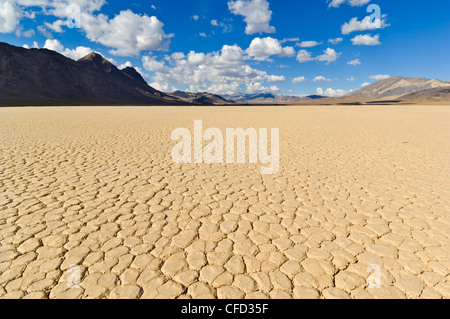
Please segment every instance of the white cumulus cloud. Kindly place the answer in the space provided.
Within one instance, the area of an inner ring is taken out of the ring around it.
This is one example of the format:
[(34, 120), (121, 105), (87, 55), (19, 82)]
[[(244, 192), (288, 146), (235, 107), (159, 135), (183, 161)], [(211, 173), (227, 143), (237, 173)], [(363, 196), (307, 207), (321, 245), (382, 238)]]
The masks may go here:
[(378, 81), (380, 80), (384, 80), (390, 78), (390, 75), (373, 75), (369, 76), (370, 79)]
[(259, 61), (268, 61), (271, 59), (268, 57), (276, 55), (282, 57), (291, 57), (295, 55), (295, 51), (293, 47), (282, 47), (278, 40), (270, 37), (262, 38), (256, 37), (258, 38), (253, 39), (249, 47), (245, 52), (252, 58)]
[(343, 40), (344, 39), (339, 37), (337, 38), (330, 39), (329, 38), (328, 43), (335, 45), (336, 45), (342, 42)]
[(67, 21), (59, 20), (57, 20), (52, 23), (45, 22), (45, 24), (47, 27), (55, 32), (60, 33), (64, 32), (63, 28), (62, 27), (67, 25)]
[(246, 53), (237, 45), (230, 46), (226, 44), (219, 52), (201, 53), (191, 51), (186, 55), (182, 53), (177, 53), (167, 56), (163, 59), (158, 59), (153, 56), (143, 56), (143, 65), (146, 70), (153, 72), (152, 86), (156, 88), (168, 88), (175, 85), (184, 87), (193, 92), (209, 92), (219, 94), (233, 93), (245, 91), (249, 93), (268, 91), (274, 92), (279, 89), (274, 85), (268, 85), (265, 83), (278, 83), (285, 82), (285, 77), (277, 75), (269, 75), (267, 72), (250, 67), (246, 61)]
[(342, 34), (346, 35), (356, 31), (363, 31), (381, 29), (388, 27), (390, 25), (386, 23), (385, 17), (384, 15), (382, 19), (376, 19), (372, 23), (372, 19), (370, 16), (366, 16), (362, 21), (358, 21), (358, 18), (353, 18), (348, 22), (343, 25), (342, 24), (341, 31), (342, 29)]
[(257, 33), (275, 33), (276, 29), (272, 26), (270, 26), (270, 23), (272, 15), (272, 11), (269, 10), (269, 4), (267, 0), (238, 0), (234, 1), (229, 1), (228, 4), (229, 10), (234, 14), (243, 16), (245, 21), (247, 25), (245, 32), (246, 34), (251, 35)]
[(47, 39), (44, 45), (44, 48), (50, 50), (55, 51), (69, 58), (74, 60), (78, 60), (93, 52), (94, 52), (91, 48), (80, 46), (74, 49), (69, 49), (64, 47), (59, 40), (53, 39)]
[(309, 62), (315, 60), (311, 57), (311, 53), (306, 50), (300, 50), (297, 55), (297, 61), (301, 63)]
[(110, 51), (111, 54), (121, 56), (138, 56), (143, 51), (151, 51), (166, 48), (170, 42), (171, 35), (166, 35), (163, 30), (163, 23), (158, 20), (155, 16), (139, 15), (134, 13), (130, 10), (122, 11), (111, 20), (105, 15), (101, 14), (97, 16), (88, 15), (84, 15), (83, 23), (82, 25), (88, 38), (93, 41), (114, 49)]
[(365, 34), (367, 35), (359, 35), (351, 39), (353, 45), (357, 45), (362, 46), (362, 45), (369, 46), (373, 46), (380, 45), (381, 43), (379, 40), (379, 35), (372, 36), (369, 34)]
[(330, 48), (328, 48), (323, 52), (325, 53), (321, 55), (316, 58), (319, 61), (327, 62), (327, 64), (331, 64), (330, 63), (335, 61), (340, 57), (342, 53), (337, 53), (334, 49)]
[(10, 33), (16, 31), (17, 26), (19, 25), (20, 19), (22, 15), (21, 9), (16, 5), (15, 1), (0, 0), (0, 33)]
[(293, 42), (297, 42), (301, 39), (297, 38), (284, 38), (284, 39), (280, 41), (280, 43)]
[(328, 79), (323, 76), (318, 76), (314, 78), (313, 81), (314, 82), (330, 82), (333, 80), (329, 79)]
[(297, 44), (297, 46), (304, 48), (309, 48), (317, 46), (322, 44), (322, 42), (312, 41), (303, 41)]
[(346, 3), (351, 6), (353, 7), (358, 6), (362, 6), (370, 2), (372, 0), (328, 0), (329, 3), (330, 1), (329, 7), (333, 7), (337, 8), (340, 7), (341, 4)]
[(347, 62), (348, 65), (357, 66), (357, 65), (361, 65), (361, 63), (360, 59), (357, 59)]
[(329, 88), (325, 90), (319, 87), (316, 91), (317, 96), (318, 95), (330, 97), (340, 97), (346, 95), (348, 92), (344, 90), (339, 89), (335, 89)]
[(307, 79), (303, 76), (299, 76), (301, 77), (297, 77), (292, 80), (292, 83), (302, 83), (307, 81)]
[(340, 58), (342, 52), (339, 53), (335, 51), (335, 50), (331, 48), (327, 48), (327, 49), (323, 51), (323, 54), (316, 57), (317, 58), (312, 58), (311, 54), (312, 53), (306, 50), (300, 50), (297, 55), (297, 61), (301, 63), (309, 62), (311, 61), (318, 60), (316, 61), (326, 62), (327, 65), (335, 61)]
[(173, 35), (167, 35), (163, 30), (163, 23), (154, 16), (136, 14), (130, 10), (123, 11), (111, 18), (104, 14), (95, 14), (106, 4), (106, 0), (20, 0), (10, 1), (0, 0), (0, 29), (3, 24), (1, 18), (5, 8), (2, 7), (3, 3), (16, 3), (23, 11), (23, 16), (32, 18), (36, 14), (36, 8), (42, 9), (37, 13), (60, 18), (52, 23), (48, 22), (43, 26), (38, 27), (42, 34), (46, 32), (46, 28), (55, 32), (62, 32), (64, 27), (68, 26), (68, 21), (75, 21), (79, 22), (80, 30), (84, 32), (86, 36), (89, 40), (103, 45), (112, 49), (110, 53), (115, 55), (124, 56), (137, 56), (143, 51), (148, 51), (166, 49), (170, 43), (170, 39)]

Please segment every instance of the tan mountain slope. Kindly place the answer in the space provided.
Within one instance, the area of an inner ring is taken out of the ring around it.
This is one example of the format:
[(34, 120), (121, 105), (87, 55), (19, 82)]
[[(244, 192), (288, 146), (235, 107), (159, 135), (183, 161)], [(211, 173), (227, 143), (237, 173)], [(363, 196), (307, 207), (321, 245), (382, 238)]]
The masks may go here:
[(429, 102), (438, 103), (450, 103), (450, 82), (448, 87), (444, 87), (436, 88), (425, 90), (404, 95), (400, 99), (405, 102), (424, 103), (431, 103)]
[(450, 104), (450, 82), (433, 79), (406, 77), (399, 77), (399, 76), (375, 82), (363, 88), (341, 97), (337, 97), (323, 98), (310, 101), (296, 101), (288, 104), (310, 104), (321, 105), (344, 104), (354, 105), (361, 104), (387, 104), (410, 103), (446, 103)]
[(395, 99), (407, 94), (430, 89), (449, 86), (448, 82), (432, 79), (408, 77), (403, 77), (395, 76), (397, 77), (392, 77), (385, 80), (375, 82), (357, 91), (351, 93), (348, 95), (364, 99)]

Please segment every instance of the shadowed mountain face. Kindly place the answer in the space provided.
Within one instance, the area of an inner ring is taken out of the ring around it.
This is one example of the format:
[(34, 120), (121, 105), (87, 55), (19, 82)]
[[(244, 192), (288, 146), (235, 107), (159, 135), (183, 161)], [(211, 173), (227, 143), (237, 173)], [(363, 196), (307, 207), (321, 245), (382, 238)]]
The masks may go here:
[(413, 93), (436, 88), (449, 87), (450, 83), (438, 80), (432, 80), (424, 78), (400, 77), (392, 77), (385, 80), (379, 81), (369, 85), (357, 91), (350, 94), (349, 96), (356, 97), (363, 99), (395, 99), (403, 96), (407, 94)]
[(450, 101), (450, 82), (449, 86), (430, 89), (420, 91), (408, 94), (401, 97), (401, 100), (404, 101), (419, 103), (436, 102), (445, 102)]
[(0, 105), (7, 106), (29, 105), (33, 106), (56, 105), (171, 105), (184, 104), (181, 100), (169, 96), (150, 87), (136, 70), (132, 68), (119, 69), (98, 54), (92, 53), (78, 61), (71, 60), (56, 52), (44, 49), (26, 49), (12, 46), (4, 43), (0, 43)]

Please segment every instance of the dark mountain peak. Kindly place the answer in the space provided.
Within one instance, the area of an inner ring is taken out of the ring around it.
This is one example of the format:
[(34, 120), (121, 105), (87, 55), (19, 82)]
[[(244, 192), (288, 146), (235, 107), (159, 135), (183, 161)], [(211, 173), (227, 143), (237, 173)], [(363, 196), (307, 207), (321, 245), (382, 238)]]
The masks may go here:
[(131, 79), (139, 82), (140, 83), (144, 85), (147, 85), (147, 83), (142, 76), (135, 68), (131, 67), (127, 67), (123, 69), (122, 68), (121, 72)]
[(266, 99), (270, 98), (274, 98), (277, 97), (273, 94), (269, 92), (265, 92), (256, 94), (253, 95), (254, 99), (262, 98)]
[(135, 73), (139, 74), (135, 68), (127, 66), (128, 67), (126, 67), (121, 70), (127, 73)]
[(95, 52), (93, 52), (78, 60), (79, 62), (84, 61), (93, 61), (101, 63), (108, 62), (106, 63), (110, 63), (110, 62), (103, 58), (103, 56)]
[(0, 48), (11, 48), (12, 46), (4, 42), (0, 42)]
[(93, 52), (78, 60), (77, 62), (80, 63), (88, 65), (93, 68), (94, 68), (111, 73), (111, 72), (118, 73), (119, 69), (113, 64), (107, 60), (101, 55), (97, 53)]
[(310, 95), (305, 97), (307, 98), (305, 99), (313, 99), (311, 100), (320, 99), (327, 98), (326, 96), (316, 95)]
[(180, 100), (168, 96), (149, 86), (138, 72), (132, 68), (121, 70), (97, 53), (92, 53), (77, 61), (68, 58), (54, 51), (43, 49), (28, 50), (23, 48), (0, 43), (0, 105), (14, 106), (19, 105), (165, 105), (183, 104)]
[(15, 50), (25, 50), (25, 48), (21, 47), (17, 47), (4, 42), (0, 42), (0, 48), (4, 50), (4, 49)]

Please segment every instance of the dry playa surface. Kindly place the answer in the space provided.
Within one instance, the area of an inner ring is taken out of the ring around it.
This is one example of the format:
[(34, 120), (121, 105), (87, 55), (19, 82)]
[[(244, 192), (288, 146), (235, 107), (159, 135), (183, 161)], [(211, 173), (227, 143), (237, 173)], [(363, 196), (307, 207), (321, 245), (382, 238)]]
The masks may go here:
[[(232, 107), (109, 107), (0, 108), (0, 298), (450, 298), (450, 186), (450, 106), (320, 106)], [(171, 159), (171, 131), (181, 127), (192, 129), (194, 120), (202, 120), (205, 128), (280, 128), (280, 170), (274, 175), (261, 175), (257, 164), (175, 164)], [(366, 287), (373, 265), (381, 270), (380, 288)], [(69, 286), (74, 278), (73, 266), (79, 270), (79, 285)]]

